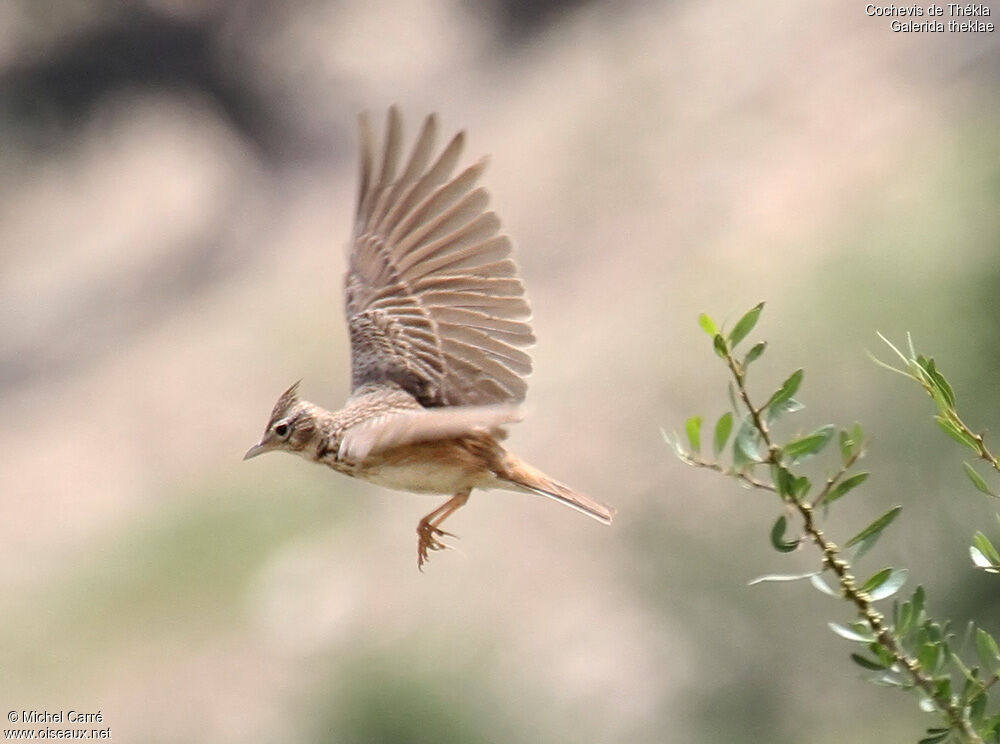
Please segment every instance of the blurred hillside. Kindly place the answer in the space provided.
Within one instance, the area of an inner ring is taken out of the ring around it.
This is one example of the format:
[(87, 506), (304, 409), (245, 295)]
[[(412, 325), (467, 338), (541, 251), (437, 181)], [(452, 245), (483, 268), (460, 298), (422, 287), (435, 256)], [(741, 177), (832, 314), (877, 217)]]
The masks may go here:
[[(731, 321), (761, 299), (769, 303), (758, 333), (772, 342), (752, 382), (763, 391), (797, 366), (807, 369), (799, 427), (862, 421), (872, 438), (869, 488), (832, 520), (831, 533), (846, 537), (894, 502), (905, 512), (864, 568), (907, 565), (940, 616), (996, 618), (996, 583), (968, 569), (968, 536), (993, 523), (993, 510), (962, 481), (959, 452), (942, 460), (927, 400), (867, 360), (865, 349), (880, 352), (876, 329), (898, 340), (907, 330), (946, 369), (973, 427), (1000, 429), (1000, 123), (998, 35), (905, 34), (843, 2), (550, 2), (243, 0), (126, 2), (9, 0), (0, 6), (0, 581), (0, 700), (11, 710), (101, 710), (117, 742), (822, 742), (915, 740), (922, 729), (914, 701), (858, 683), (845, 645), (824, 624), (847, 611), (803, 586), (746, 587), (753, 575), (811, 570), (813, 555), (777, 556), (766, 542), (777, 504), (677, 463), (659, 435), (695, 413), (722, 413), (726, 378), (694, 320), (702, 310)], [(414, 526), (438, 501), (379, 489), (281, 455), (241, 463), (279, 393), (301, 376), (303, 396), (334, 409), (349, 393), (341, 283), (356, 186), (356, 113), (401, 105), (411, 138), (424, 114), (439, 111), (442, 129), (469, 131), (465, 163), (492, 154), (485, 182), (517, 248), (538, 335), (527, 420), (511, 431), (510, 449), (620, 511), (610, 530), (526, 495), (478, 492), (449, 525), (463, 540), (416, 573)]]

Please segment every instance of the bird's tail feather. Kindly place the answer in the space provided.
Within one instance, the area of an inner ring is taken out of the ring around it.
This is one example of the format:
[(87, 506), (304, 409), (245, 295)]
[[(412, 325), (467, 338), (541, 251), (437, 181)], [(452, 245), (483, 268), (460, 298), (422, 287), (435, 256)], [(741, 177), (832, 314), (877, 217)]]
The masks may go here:
[(550, 478), (537, 469), (509, 455), (504, 473), (500, 477), (518, 490), (522, 490), (538, 494), (555, 500), (605, 524), (611, 523), (615, 513), (614, 509), (589, 498)]

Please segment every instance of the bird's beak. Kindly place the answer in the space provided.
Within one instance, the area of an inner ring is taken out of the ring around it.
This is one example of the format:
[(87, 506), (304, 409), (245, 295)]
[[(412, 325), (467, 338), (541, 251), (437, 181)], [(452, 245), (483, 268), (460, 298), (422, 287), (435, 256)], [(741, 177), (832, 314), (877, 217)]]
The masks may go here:
[(269, 448), (262, 442), (255, 445), (249, 449), (246, 453), (243, 458), (244, 461), (250, 459), (259, 455), (269, 450)]

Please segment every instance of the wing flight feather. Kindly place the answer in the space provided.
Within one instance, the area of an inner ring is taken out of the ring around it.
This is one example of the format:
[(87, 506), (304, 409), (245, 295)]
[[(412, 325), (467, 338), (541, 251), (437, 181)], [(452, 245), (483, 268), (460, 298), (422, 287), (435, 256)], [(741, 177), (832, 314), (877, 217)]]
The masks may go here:
[(501, 233), (499, 217), (488, 209), (488, 193), (476, 184), (487, 164), (484, 158), (452, 177), (464, 143), (464, 133), (455, 136), (435, 160), (433, 156), (438, 123), (433, 115), (425, 120), (408, 161), (403, 164), (402, 121), (397, 108), (390, 108), (381, 156), (376, 153), (376, 138), (368, 116), (360, 119), (361, 169), (355, 232), (346, 281), (346, 308), (352, 348), (352, 385), (355, 390), (368, 383), (396, 383), (426, 407), (516, 404), (524, 399), (532, 359), (523, 349), (535, 342), (528, 320), (531, 315), (508, 236)]

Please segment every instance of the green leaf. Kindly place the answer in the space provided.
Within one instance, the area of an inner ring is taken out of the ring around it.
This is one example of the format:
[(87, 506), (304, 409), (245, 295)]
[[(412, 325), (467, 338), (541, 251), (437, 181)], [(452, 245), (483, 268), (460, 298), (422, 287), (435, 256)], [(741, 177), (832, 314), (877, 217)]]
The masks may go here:
[(817, 572), (810, 572), (810, 573), (790, 575), (791, 574), (775, 574), (760, 576), (748, 582), (748, 586), (751, 586), (767, 582), (791, 582), (813, 577), (817, 576)]
[[(987, 700), (985, 695), (980, 694), (974, 698), (969, 708), (970, 718), (977, 728), (984, 718)], [(969, 686), (969, 691), (964, 694), (963, 698), (968, 699), (973, 689), (980, 689), (981, 685), (970, 681)]]
[(752, 331), (758, 320), (764, 305), (763, 301), (742, 316), (728, 336), (730, 348), (734, 348)]
[(715, 426), (714, 433), (714, 451), (717, 458), (723, 450), (727, 443), (732, 429), (733, 421), (733, 416), (731, 412), (727, 412), (720, 417)]
[[(930, 735), (919, 740), (917, 744), (939, 744), (947, 739), (951, 733), (951, 729), (927, 729)], [(929, 701), (925, 697), (921, 702), (921, 709), (927, 712), (937, 712), (937, 707), (931, 700), (929, 706), (925, 707), (924, 703)]]
[(916, 359), (926, 373), (932, 385), (940, 394), (943, 404), (942, 408), (954, 410), (956, 403), (955, 396), (952, 388), (946, 379), (936, 367), (933, 358), (925, 358), (921, 356)]
[(913, 612), (914, 622), (919, 623), (921, 614), (924, 608), (926, 594), (922, 586), (918, 586), (915, 590), (912, 600)]
[[(939, 676), (935, 680), (934, 687), (936, 699), (946, 699), (951, 697), (951, 677)], [(947, 644), (945, 642), (944, 646), (945, 656), (948, 653)]]
[(894, 629), (899, 638), (905, 640), (908, 646), (912, 646), (916, 645), (915, 635), (919, 629), (922, 618), (920, 609), (915, 607), (914, 601), (907, 601), (902, 604), (899, 609), (899, 618)]
[(932, 381), (929, 382), (930, 388), (930, 394), (935, 404), (942, 415), (949, 415), (954, 414), (956, 409), (951, 405), (948, 402), (941, 390)]
[(776, 405), (772, 405), (767, 408), (767, 420), (769, 424), (787, 413), (793, 413), (803, 409), (805, 406), (801, 402), (794, 398), (790, 398), (782, 401)]
[(842, 458), (842, 462), (846, 465), (852, 454), (852, 449), (853, 443), (846, 429), (842, 429), (839, 433), (839, 442)]
[(783, 448), (784, 453), (795, 462), (805, 459), (821, 451), (828, 443), (832, 437), (835, 430), (834, 425), (827, 425), (806, 436), (788, 443)]
[(796, 500), (801, 500), (807, 495), (811, 487), (811, 483), (807, 477), (803, 476), (800, 476), (795, 479), (793, 486), (793, 495)]
[(669, 434), (661, 427), (660, 431), (664, 440), (674, 451), (677, 456), (682, 460), (685, 458), (686, 454), (679, 442), (679, 438), (676, 433), (672, 436)]
[(714, 335), (713, 342), (714, 350), (718, 356), (724, 359), (729, 355), (729, 351), (725, 341), (721, 334)]
[(860, 591), (867, 593), (881, 586), (889, 578), (892, 573), (892, 568), (885, 568), (876, 573), (867, 581), (861, 587)]
[(784, 499), (790, 498), (794, 495), (795, 477), (788, 469), (780, 465), (771, 464), (770, 468), (772, 480), (776, 488), (779, 495)]
[(918, 649), (917, 658), (920, 663), (928, 673), (933, 674), (936, 672), (939, 664), (942, 659), (942, 644), (938, 643), (925, 643)]
[(891, 597), (905, 584), (908, 574), (908, 570), (904, 568), (899, 569), (893, 569), (885, 580), (877, 586), (868, 591), (869, 597), (871, 601), (877, 601)]
[[(934, 713), (938, 712), (938, 705), (930, 698), (926, 697), (922, 697), (919, 702), (918, 705), (923, 712)], [(919, 744), (923, 744), (926, 742), (934, 742), (943, 741), (942, 738), (927, 737), (929, 738), (921, 740)]]
[(977, 730), (981, 731), (984, 737), (993, 737), (987, 740), (992, 744), (996, 744), (998, 740), (997, 734), (1000, 729), (1000, 715), (995, 713), (982, 722)]
[(839, 434), (839, 439), (842, 461), (845, 465), (860, 452), (863, 442), (863, 430), (859, 424), (856, 424), (850, 432), (845, 429), (841, 430)]
[(861, 472), (847, 478), (838, 483), (830, 492), (825, 499), (825, 503), (829, 504), (839, 499), (858, 486), (865, 482), (870, 474), (866, 472)]
[(801, 540), (788, 541), (784, 539), (785, 532), (787, 527), (787, 519), (783, 514), (777, 520), (773, 526), (770, 535), (772, 545), (778, 552), (790, 552), (795, 550)]
[(701, 437), (700, 432), (703, 419), (699, 416), (695, 416), (688, 419), (685, 424), (688, 440), (694, 453), (700, 453), (701, 447)]
[(766, 348), (767, 342), (762, 341), (754, 345), (746, 355), (743, 362), (744, 369), (745, 368), (758, 359), (764, 352)]
[(801, 384), (805, 373), (802, 369), (798, 369), (790, 375), (776, 392), (772, 395), (765, 408), (772, 408), (788, 400), (794, 396)]
[(956, 441), (974, 451), (978, 453), (978, 447), (974, 439), (960, 428), (956, 423), (941, 415), (936, 415), (935, 419), (943, 431)]
[(947, 628), (943, 628), (939, 623), (928, 621), (920, 625), (921, 639), (921, 643), (927, 640), (936, 641), (941, 640), (944, 636)]
[(894, 622), (896, 632), (899, 637), (904, 638), (909, 632), (915, 618), (913, 612), (913, 606), (911, 602), (904, 602), (899, 608), (898, 617)]
[(896, 664), (896, 660), (892, 653), (889, 651), (877, 641), (870, 644), (869, 649), (886, 667), (891, 667)]
[(889, 667), (879, 661), (873, 660), (855, 653), (851, 653), (850, 656), (851, 660), (863, 668), (872, 671), (882, 671)]
[(966, 680), (974, 684), (980, 684), (976, 675), (978, 674), (978, 670), (974, 673), (970, 670), (959, 656), (955, 652), (950, 652), (950, 661), (959, 670)]
[(840, 599), (842, 595), (830, 587), (820, 575), (817, 573), (810, 578), (810, 583), (820, 592), (832, 597)]
[(888, 687), (894, 687), (905, 690), (909, 690), (914, 688), (914, 683), (910, 680), (899, 676), (891, 671), (887, 672), (874, 681), (874, 683), (880, 685)]
[(982, 667), (995, 675), (1000, 669), (1000, 650), (995, 639), (987, 632), (981, 628), (977, 628), (976, 633), (976, 640), (977, 650)]
[(716, 324), (712, 318), (706, 314), (704, 313), (699, 315), (698, 320), (700, 326), (709, 336), (714, 338), (719, 335), (719, 330)]
[(845, 547), (852, 547), (864, 541), (876, 539), (882, 532), (898, 515), (903, 507), (895, 506), (882, 515), (867, 527), (852, 538), (847, 542)]
[[(977, 729), (981, 732), (984, 737), (993, 737), (990, 741), (994, 744), (998, 741), (997, 734), (1000, 729), (1000, 714), (993, 714), (981, 724), (977, 724)], [(978, 699), (986, 700), (985, 695)]]
[(971, 559), (975, 567), (979, 568), (985, 571), (985, 572), (995, 574), (1000, 573), (1000, 566), (991, 563), (977, 547), (970, 546), (969, 550)]
[(871, 643), (876, 641), (876, 637), (857, 622), (850, 627), (840, 624), (832, 622), (828, 622), (828, 627), (836, 634), (845, 639), (857, 642), (866, 643)]
[(974, 536), (973, 540), (974, 548), (978, 550), (985, 560), (986, 565), (982, 567), (1000, 567), (1000, 554), (983, 532), (977, 532)]
[(968, 461), (962, 463), (965, 471), (970, 480), (979, 491), (993, 497), (997, 497), (997, 494), (992, 491), (991, 490), (986, 482)]
[(733, 463), (738, 468), (742, 468), (748, 464), (760, 462), (759, 445), (759, 434), (754, 427), (751, 419), (748, 415), (742, 422), (733, 444)]

